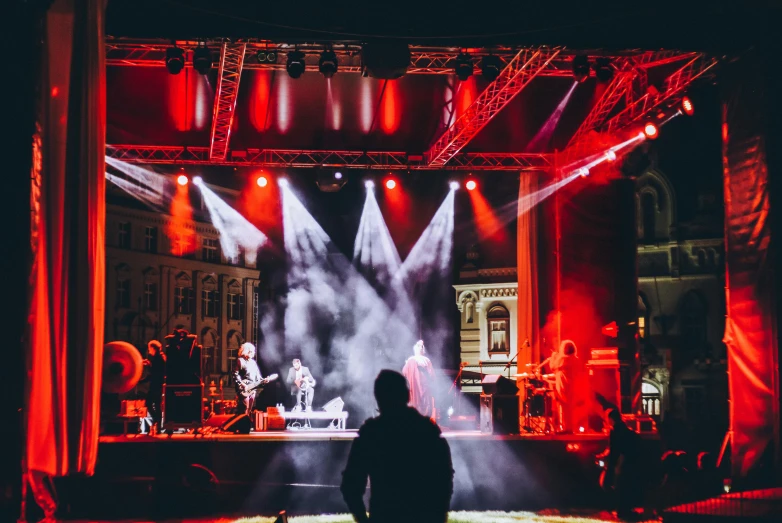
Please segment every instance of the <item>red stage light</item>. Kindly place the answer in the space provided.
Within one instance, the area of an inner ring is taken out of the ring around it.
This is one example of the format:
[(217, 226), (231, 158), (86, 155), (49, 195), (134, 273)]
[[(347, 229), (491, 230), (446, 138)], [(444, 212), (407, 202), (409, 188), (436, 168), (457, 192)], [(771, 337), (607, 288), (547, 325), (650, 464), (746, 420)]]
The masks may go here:
[(645, 125), (643, 131), (645, 136), (650, 139), (656, 139), (659, 133), (657, 126), (654, 123), (650, 122)]
[(477, 187), (477, 183), (473, 180), (468, 180), (465, 185), (466, 189), (471, 191), (475, 189)]
[(684, 96), (681, 103), (682, 110), (686, 115), (691, 116), (694, 112), (694, 107), (691, 101), (688, 97)]
[(618, 335), (618, 327), (616, 322), (612, 321), (601, 328), (601, 333), (606, 336), (609, 336), (615, 339)]
[(259, 187), (266, 187), (268, 183), (268, 179), (264, 176), (260, 176), (257, 178), (257, 182), (256, 182)]
[(395, 180), (391, 179), (388, 179), (385, 184), (387, 188), (387, 189), (391, 190), (395, 188), (396, 187), (396, 183)]
[(189, 180), (187, 176), (183, 174), (182, 174), (177, 177), (177, 182), (180, 186), (184, 186), (188, 184)]

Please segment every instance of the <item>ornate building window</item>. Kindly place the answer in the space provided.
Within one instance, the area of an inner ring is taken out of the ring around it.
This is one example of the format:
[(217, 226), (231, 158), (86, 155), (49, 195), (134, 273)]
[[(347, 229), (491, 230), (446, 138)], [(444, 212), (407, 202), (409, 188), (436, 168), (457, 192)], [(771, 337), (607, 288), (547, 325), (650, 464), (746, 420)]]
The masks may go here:
[(193, 296), (193, 290), (191, 287), (177, 286), (175, 288), (175, 302), (176, 312), (179, 314), (192, 314), (194, 297)]
[(210, 276), (204, 279), (201, 300), (202, 311), (201, 312), (203, 317), (217, 317), (220, 310), (220, 306), (219, 301), (220, 297), (216, 282), (214, 278)]
[(157, 227), (151, 226), (145, 226), (144, 249), (145, 251), (151, 253), (158, 253), (158, 231)]
[(228, 341), (226, 354), (227, 356), (227, 371), (232, 372), (235, 367), (238, 350), (243, 342), (241, 335), (236, 331), (230, 331), (228, 335)]
[(153, 311), (157, 311), (158, 295), (158, 288), (157, 283), (151, 282), (145, 282), (144, 286), (143, 307), (146, 310)]
[(131, 224), (128, 222), (119, 222), (118, 225), (118, 247), (126, 249), (131, 249)]
[(226, 300), (227, 312), (228, 319), (233, 320), (242, 320), (244, 315), (244, 298), (241, 292), (241, 286), (237, 280), (232, 280), (228, 286)]
[(181, 257), (187, 256), (193, 253), (193, 235), (188, 232), (186, 233), (176, 233), (172, 243), (172, 254)]
[(491, 354), (509, 354), (510, 350), (509, 335), (509, 330), (510, 316), (508, 310), (503, 305), (496, 304), (489, 308), (487, 315), (489, 342), (488, 352)]
[(215, 331), (211, 328), (207, 328), (202, 331), (201, 337), (203, 366), (204, 373), (209, 374), (216, 374), (221, 372), (221, 356), (219, 346), (219, 340)]
[(116, 283), (115, 308), (130, 308), (131, 300), (131, 287), (130, 270), (128, 266), (124, 264), (122, 264), (116, 267)]
[(217, 239), (209, 238), (204, 238), (202, 246), (202, 257), (203, 261), (211, 263), (220, 263), (220, 256), (219, 243)]
[(646, 381), (642, 381), (642, 406), (644, 414), (657, 418), (661, 416), (662, 407), (661, 403), (662, 399), (661, 391), (656, 385)]

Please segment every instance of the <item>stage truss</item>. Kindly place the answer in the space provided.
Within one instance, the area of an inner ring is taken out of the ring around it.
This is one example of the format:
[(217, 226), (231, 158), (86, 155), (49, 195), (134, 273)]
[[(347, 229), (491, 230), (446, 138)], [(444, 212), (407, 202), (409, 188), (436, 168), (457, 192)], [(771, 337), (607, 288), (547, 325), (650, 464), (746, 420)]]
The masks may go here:
[[(485, 89), (462, 116), (450, 125), (422, 155), (404, 152), (258, 149), (230, 150), (230, 130), (242, 71), (248, 69), (285, 70), (285, 54), (294, 49), (293, 45), (254, 40), (229, 42), (223, 39), (204, 41), (177, 41), (176, 45), (187, 51), (186, 67), (192, 67), (192, 50), (204, 43), (212, 49), (214, 62), (219, 64), (212, 130), (208, 147), (114, 144), (107, 146), (107, 156), (135, 163), (231, 165), (235, 166), (352, 168), (398, 170), (446, 169), (469, 170), (548, 171), (554, 164), (553, 153), (463, 153), (463, 148), (536, 76), (572, 77), (572, 57), (578, 55), (610, 58), (613, 76), (561, 155), (569, 163), (583, 154), (585, 138), (593, 132), (613, 133), (641, 122), (659, 109), (678, 103), (692, 81), (714, 75), (717, 59), (698, 52), (660, 51), (629, 51), (614, 53), (590, 52), (541, 47), (479, 49), (425, 46), (410, 46), (411, 58), (410, 74), (453, 74), (456, 57), (463, 51), (473, 56), (474, 74), (480, 74), (480, 58), (490, 54), (499, 57), (504, 67), (500, 76)], [(173, 44), (167, 40), (132, 40), (107, 38), (107, 67), (165, 67), (165, 50)], [(331, 44), (330, 48), (338, 55), (340, 73), (362, 73), (359, 44)], [(300, 44), (295, 47), (306, 54), (307, 68), (317, 70), (318, 55), (328, 47), (322, 44)], [(664, 81), (660, 89), (650, 85), (646, 74), (651, 68), (679, 65)], [(258, 51), (277, 53), (276, 61), (258, 62)]]

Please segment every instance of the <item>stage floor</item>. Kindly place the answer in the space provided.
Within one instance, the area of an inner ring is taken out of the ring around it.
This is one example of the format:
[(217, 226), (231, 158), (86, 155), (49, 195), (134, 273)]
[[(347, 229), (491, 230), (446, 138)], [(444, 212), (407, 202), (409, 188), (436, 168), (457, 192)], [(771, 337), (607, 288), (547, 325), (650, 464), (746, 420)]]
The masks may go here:
[[(354, 429), (345, 430), (321, 429), (306, 429), (290, 430), (282, 431), (261, 431), (248, 434), (233, 434), (215, 430), (198, 433), (184, 433), (160, 434), (152, 436), (143, 434), (111, 435), (100, 436), (99, 442), (107, 444), (120, 443), (158, 442), (173, 441), (199, 441), (268, 442), (293, 441), (349, 441), (357, 437), (358, 431)], [(487, 441), (491, 440), (506, 441), (551, 441), (574, 442), (598, 442), (602, 440), (607, 440), (607, 435), (598, 433), (594, 434), (520, 434), (510, 435), (486, 434), (479, 431), (455, 431), (443, 430), (443, 436), (449, 440), (464, 440)]]

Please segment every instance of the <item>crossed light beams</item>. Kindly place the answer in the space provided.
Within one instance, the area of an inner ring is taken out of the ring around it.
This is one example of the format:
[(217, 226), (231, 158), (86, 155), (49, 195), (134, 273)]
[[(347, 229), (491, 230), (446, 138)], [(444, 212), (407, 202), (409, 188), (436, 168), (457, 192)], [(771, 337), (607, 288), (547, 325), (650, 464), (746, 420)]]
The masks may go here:
[(233, 264), (239, 261), (239, 255), (243, 252), (247, 263), (255, 264), (259, 250), (268, 240), (267, 236), (255, 227), (237, 211), (218, 196), (202, 181), (200, 177), (195, 177), (192, 182), (200, 191), (212, 221), (213, 226), (218, 230), (222, 252)]
[(384, 220), (373, 190), (368, 188), (356, 238), (354, 243), (353, 262), (363, 272), (371, 269), (374, 273), (374, 277), (380, 285), (390, 283), (391, 278), (398, 272), (401, 262), (399, 254)]
[[(412, 325), (395, 314), (378, 293), (339, 250), (285, 182), (280, 184), (285, 249), (289, 259), (287, 278), (288, 290), (284, 315), (285, 346), (296, 349), (315, 368), (330, 369), (323, 378), (332, 388), (345, 391), (346, 395), (354, 399), (356, 408), (368, 409), (364, 414), (371, 415), (371, 406), (362, 401), (371, 393), (372, 383), (380, 363), (371, 349), (379, 344), (397, 347), (403, 344), (412, 346), (415, 340)], [(322, 353), (327, 353), (331, 365), (323, 365)]]
[(131, 179), (122, 178), (106, 171), (106, 179), (135, 198), (157, 210), (166, 210), (168, 195), (172, 192), (174, 184), (168, 178), (153, 171), (106, 156), (104, 162)]
[(535, 136), (527, 146), (527, 152), (537, 152), (544, 148), (548, 143), (576, 87), (579, 83), (574, 81), (571, 87), (561, 101)]

